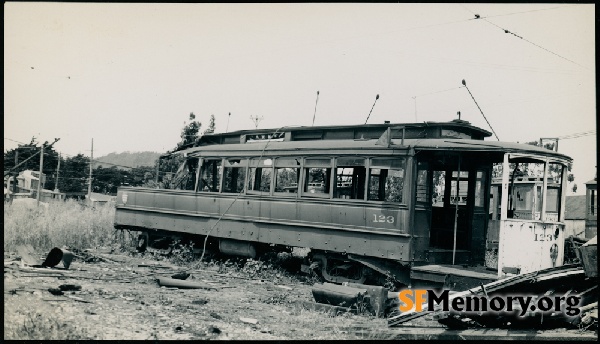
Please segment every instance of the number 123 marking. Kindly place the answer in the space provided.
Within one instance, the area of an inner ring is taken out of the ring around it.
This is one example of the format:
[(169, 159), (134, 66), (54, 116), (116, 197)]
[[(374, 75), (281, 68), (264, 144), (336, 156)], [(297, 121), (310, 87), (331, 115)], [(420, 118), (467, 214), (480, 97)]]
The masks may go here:
[(373, 214), (374, 218), (373, 222), (378, 223), (394, 223), (395, 221), (395, 220), (394, 216), (389, 216)]

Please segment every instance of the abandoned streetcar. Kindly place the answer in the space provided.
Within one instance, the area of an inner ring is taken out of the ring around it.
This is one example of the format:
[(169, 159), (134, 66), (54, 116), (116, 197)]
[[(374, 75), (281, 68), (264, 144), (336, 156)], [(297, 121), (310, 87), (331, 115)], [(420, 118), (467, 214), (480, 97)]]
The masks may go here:
[[(483, 140), (492, 133), (460, 120), (403, 124), (380, 124), (262, 129), (203, 135), (194, 145), (173, 153), (186, 159), (173, 178), (175, 189), (122, 187), (118, 190), (114, 228), (141, 231), (138, 249), (166, 248), (165, 242), (175, 239), (190, 240), (198, 247), (235, 255), (254, 257), (270, 250), (284, 251), (296, 247), (311, 248), (305, 268), (315, 269), (328, 282), (382, 283), (390, 278), (403, 285), (435, 285), (456, 288), (511, 274), (517, 274), (562, 265), (564, 253), (564, 210), (567, 167), (571, 158), (544, 148), (523, 144)], [(535, 179), (535, 187), (525, 190), (520, 183), (525, 175)]]

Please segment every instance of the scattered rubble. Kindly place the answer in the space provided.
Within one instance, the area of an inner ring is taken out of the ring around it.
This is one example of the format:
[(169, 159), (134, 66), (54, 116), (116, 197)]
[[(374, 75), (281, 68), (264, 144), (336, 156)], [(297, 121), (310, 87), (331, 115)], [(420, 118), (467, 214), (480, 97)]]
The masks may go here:
[[(534, 294), (555, 297), (574, 295), (581, 297), (580, 314), (573, 318), (566, 318), (562, 312), (540, 316), (529, 312), (520, 322), (508, 315), (492, 317), (481, 314), (466, 314), (446, 312), (438, 308), (421, 312), (411, 311), (399, 314), (397, 310), (398, 293), (379, 286), (350, 283), (340, 285), (325, 283), (306, 286), (288, 281), (260, 280), (238, 275), (232, 271), (225, 273), (215, 267), (184, 271), (182, 267), (163, 262), (139, 262), (143, 260), (121, 256), (100, 257), (99, 253), (54, 248), (48, 256), (43, 267), (35, 260), (36, 254), (29, 248), (20, 248), (21, 266), (15, 260), (7, 261), (5, 256), (5, 305), (7, 296), (36, 295), (47, 304), (84, 307), (81, 312), (96, 319), (112, 312), (109, 307), (118, 303), (129, 304), (122, 313), (130, 315), (140, 312), (161, 320), (163, 332), (156, 332), (148, 339), (165, 338), (178, 339), (201, 338), (228, 338), (236, 322), (249, 325), (246, 329), (265, 338), (278, 338), (282, 327), (269, 319), (280, 319), (276, 314), (266, 315), (267, 309), (278, 307), (281, 314), (301, 314), (304, 310), (325, 312), (323, 320), (329, 315), (346, 315), (335, 318), (334, 323), (355, 315), (370, 315), (375, 317), (356, 317), (371, 321), (387, 321), (388, 328), (383, 330), (381, 324), (375, 329), (371, 326), (344, 329), (345, 333), (378, 333), (399, 339), (438, 338), (482, 338), (486, 336), (477, 329), (482, 329), (502, 340), (502, 331), (510, 331), (511, 335), (526, 338), (548, 330), (569, 328), (579, 331), (581, 335), (562, 333), (554, 338), (590, 339), (583, 332), (593, 335), (598, 323), (598, 296), (597, 267), (585, 262), (598, 257), (591, 253), (595, 246), (591, 242), (576, 248), (582, 263), (528, 273), (493, 282), (450, 295), (450, 299), (466, 295)], [(47, 277), (63, 279), (63, 284), (50, 284), (52, 279), (42, 278), (44, 288), (8, 285), (6, 279), (9, 274), (13, 280), (21, 277)], [(198, 329), (192, 329), (182, 321), (169, 320), (174, 310), (207, 321)], [(221, 305), (225, 287), (236, 288), (226, 291), (236, 300), (235, 304)], [(140, 294), (119, 283), (135, 283), (148, 289)], [(84, 270), (72, 263), (73, 258), (84, 263), (93, 263)], [(264, 274), (262, 264), (255, 264), (251, 266)], [(72, 253), (71, 259), (65, 265), (65, 254)], [(417, 318), (423, 319), (418, 328), (414, 325)], [(102, 281), (104, 287), (98, 288), (96, 281)], [(307, 300), (311, 290), (314, 302)], [(260, 285), (249, 289), (239, 286)], [(212, 289), (220, 292), (207, 294)], [(153, 287), (157, 292), (148, 293)], [(62, 262), (64, 267), (55, 267)], [(111, 289), (120, 284), (120, 289)]]

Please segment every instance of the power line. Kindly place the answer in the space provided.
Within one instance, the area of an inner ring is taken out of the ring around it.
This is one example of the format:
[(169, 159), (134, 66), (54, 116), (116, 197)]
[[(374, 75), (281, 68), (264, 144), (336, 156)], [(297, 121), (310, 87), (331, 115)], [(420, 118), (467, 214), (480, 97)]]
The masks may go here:
[[(145, 166), (139, 166), (135, 167), (117, 164), (95, 160), (94, 159), (94, 164), (100, 165), (104, 164), (113, 166), (126, 168), (133, 169), (140, 167), (147, 167)], [(10, 138), (4, 137), (5, 140), (8, 140), (17, 143), (25, 145), (30, 145)], [(57, 151), (56, 150), (56, 155), (61, 154), (68, 157), (76, 157), (76, 155), (73, 155)], [(55, 156), (49, 152), (44, 152), (45, 157), (46, 156)]]
[(570, 139), (582, 137), (587, 136), (594, 135), (596, 134), (596, 130), (589, 130), (591, 131), (576, 133), (557, 137), (557, 139), (562, 139), (562, 140), (566, 139)]
[[(504, 16), (508, 16), (510, 15), (527, 13), (539, 11), (549, 10), (567, 7), (571, 7), (574, 5), (566, 5), (564, 6), (560, 6), (548, 8), (537, 9), (525, 11), (507, 13), (503, 14), (494, 15), (481, 17), (477, 14), (475, 18), (469, 19), (471, 20), (488, 18)], [(471, 10), (462, 4), (460, 5), (468, 11), (475, 15), (476, 13)]]
[[(569, 134), (556, 137), (551, 138), (553, 139), (558, 139), (562, 140), (579, 138), (589, 136), (596, 135), (596, 130), (591, 130), (583, 132)], [(537, 138), (536, 140), (530, 140), (526, 142), (538, 142)]]
[(497, 27), (505, 32), (523, 40), (524, 41), (529, 43), (556, 56), (579, 66), (583, 68), (588, 69), (590, 69), (576, 62), (556, 53), (537, 44), (531, 41), (530, 41), (519, 35), (499, 26), (484, 18), (480, 18), (477, 14), (475, 19), (482, 19), (492, 25)]
[[(575, 5), (568, 5), (564, 6), (560, 6), (548, 8), (538, 9), (526, 11), (516, 12), (508, 13), (504, 14), (494, 15), (489, 16), (481, 17), (481, 19), (488, 18), (504, 16), (507, 16), (517, 14), (527, 13), (539, 11), (550, 10), (567, 7), (572, 7)], [(477, 19), (479, 18), (475, 18), (473, 19)]]

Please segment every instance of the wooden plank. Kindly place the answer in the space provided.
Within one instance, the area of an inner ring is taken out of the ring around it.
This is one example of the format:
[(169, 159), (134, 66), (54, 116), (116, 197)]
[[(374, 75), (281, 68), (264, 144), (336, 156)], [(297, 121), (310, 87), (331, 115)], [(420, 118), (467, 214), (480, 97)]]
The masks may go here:
[(212, 289), (217, 290), (221, 288), (221, 286), (216, 286), (199, 283), (183, 280), (161, 277), (157, 277), (156, 280), (160, 286), (170, 287), (182, 289)]
[(492, 279), (497, 280), (497, 275), (495, 274), (475, 271), (464, 269), (459, 268), (449, 265), (427, 265), (423, 266), (414, 267), (411, 271), (416, 271), (449, 275), (454, 275), (468, 277), (487, 279)]
[(305, 301), (299, 300), (301, 301), (296, 301), (296, 304), (305, 309), (316, 311), (321, 311), (333, 313), (335, 315), (345, 313), (350, 313), (355, 314), (357, 313), (356, 309), (351, 308), (347, 307), (336, 306), (332, 305), (313, 302)]

